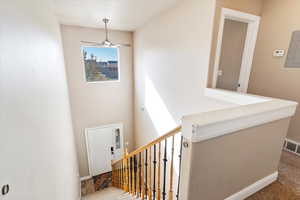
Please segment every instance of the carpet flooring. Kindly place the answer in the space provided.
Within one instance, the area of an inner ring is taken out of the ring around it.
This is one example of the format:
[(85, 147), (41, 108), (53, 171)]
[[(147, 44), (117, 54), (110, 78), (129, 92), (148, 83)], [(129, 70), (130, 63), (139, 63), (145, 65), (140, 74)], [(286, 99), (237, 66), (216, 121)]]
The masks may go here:
[(277, 181), (270, 185), (253, 195), (246, 199), (247, 200), (300, 200), (300, 157), (288, 152), (284, 151), (283, 151), (280, 162), (279, 167), (279, 176)]

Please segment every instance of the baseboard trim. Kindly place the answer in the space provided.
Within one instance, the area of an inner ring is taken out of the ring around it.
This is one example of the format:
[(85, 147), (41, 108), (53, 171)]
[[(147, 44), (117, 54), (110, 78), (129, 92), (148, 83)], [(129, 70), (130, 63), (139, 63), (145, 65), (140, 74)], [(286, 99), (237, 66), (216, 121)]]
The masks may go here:
[(81, 176), (80, 181), (84, 181), (92, 178), (92, 176), (84, 176), (86, 177), (82, 177)]
[(251, 185), (238, 192), (227, 198), (224, 200), (242, 200), (248, 197), (262, 189), (272, 183), (277, 180), (278, 175), (278, 171), (274, 173), (268, 176), (267, 176)]

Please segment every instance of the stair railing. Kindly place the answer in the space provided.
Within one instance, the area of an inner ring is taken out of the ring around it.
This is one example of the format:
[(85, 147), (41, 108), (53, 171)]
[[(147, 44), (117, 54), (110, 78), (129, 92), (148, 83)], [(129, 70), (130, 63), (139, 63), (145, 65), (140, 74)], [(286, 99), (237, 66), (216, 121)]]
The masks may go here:
[[(155, 200), (173, 200), (174, 192), (174, 182), (173, 178), (174, 174), (174, 144), (175, 136), (181, 132), (181, 125), (146, 145), (141, 147), (130, 153), (126, 153), (123, 159), (116, 161), (112, 163), (112, 184), (113, 186), (124, 190), (132, 195), (142, 199)], [(179, 199), (179, 188), (181, 164), (182, 144), (183, 138), (181, 135), (180, 140), (179, 150), (178, 161), (179, 169), (177, 191), (175, 196), (177, 200)], [(171, 152), (168, 152), (168, 140), (171, 140)]]

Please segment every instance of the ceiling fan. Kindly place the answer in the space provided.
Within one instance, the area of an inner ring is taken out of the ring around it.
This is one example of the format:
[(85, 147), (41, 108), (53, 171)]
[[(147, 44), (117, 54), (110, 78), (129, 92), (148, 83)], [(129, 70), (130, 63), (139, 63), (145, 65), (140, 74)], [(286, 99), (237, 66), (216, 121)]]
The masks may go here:
[(116, 44), (110, 41), (108, 37), (109, 37), (108, 32), (108, 26), (107, 28), (109, 21), (109, 19), (108, 18), (104, 18), (102, 21), (104, 22), (105, 26), (105, 39), (104, 41), (100, 43), (98, 42), (82, 41), (81, 42), (85, 44), (88, 44), (93, 46), (108, 47), (129, 47), (132, 45), (128, 44), (119, 44), (121, 43)]

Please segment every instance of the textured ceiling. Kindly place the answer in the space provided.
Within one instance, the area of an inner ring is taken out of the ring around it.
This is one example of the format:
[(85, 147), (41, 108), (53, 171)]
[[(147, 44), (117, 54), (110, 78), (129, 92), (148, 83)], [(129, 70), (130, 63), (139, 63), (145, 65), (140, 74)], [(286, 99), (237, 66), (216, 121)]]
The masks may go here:
[(54, 8), (59, 20), (61, 24), (75, 25), (88, 27), (92, 27), (103, 28), (102, 18), (107, 17), (111, 20), (109, 28), (120, 30), (127, 30), (131, 31), (135, 29), (143, 24), (152, 17), (167, 9), (171, 7), (180, 0), (54, 0)]

